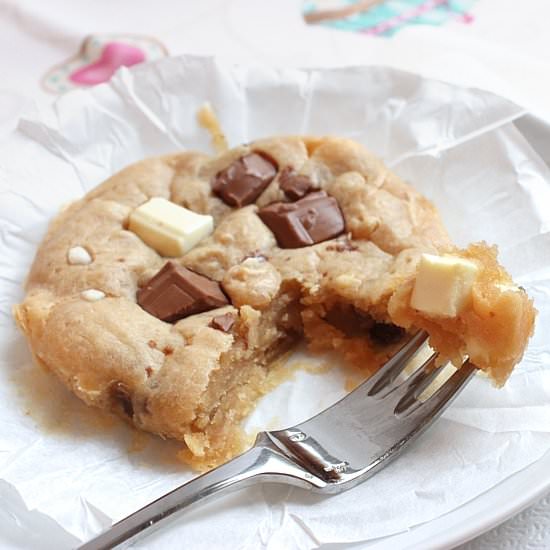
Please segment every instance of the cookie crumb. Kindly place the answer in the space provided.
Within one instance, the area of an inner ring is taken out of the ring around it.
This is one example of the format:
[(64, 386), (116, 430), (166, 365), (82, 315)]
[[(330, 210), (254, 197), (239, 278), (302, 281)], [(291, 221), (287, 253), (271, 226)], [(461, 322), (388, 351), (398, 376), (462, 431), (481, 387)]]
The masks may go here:
[(211, 135), (211, 142), (214, 149), (217, 153), (223, 153), (229, 149), (227, 140), (223, 132), (219, 121), (212, 107), (209, 103), (204, 103), (197, 113), (197, 119), (200, 125), (208, 131)]
[(152, 376), (153, 372), (153, 369), (150, 367), (146, 367), (145, 370), (146, 374), (148, 378)]
[(76, 246), (69, 249), (67, 255), (67, 260), (70, 265), (87, 265), (91, 264), (93, 260), (91, 255), (84, 247), (80, 246)]
[(106, 294), (103, 292), (99, 290), (95, 289), (88, 289), (86, 290), (81, 292), (81, 297), (85, 300), (91, 302), (99, 301), (100, 300), (104, 298), (105, 298)]
[(157, 345), (157, 343), (153, 340), (149, 340), (148, 342), (148, 346), (152, 349), (156, 349)]

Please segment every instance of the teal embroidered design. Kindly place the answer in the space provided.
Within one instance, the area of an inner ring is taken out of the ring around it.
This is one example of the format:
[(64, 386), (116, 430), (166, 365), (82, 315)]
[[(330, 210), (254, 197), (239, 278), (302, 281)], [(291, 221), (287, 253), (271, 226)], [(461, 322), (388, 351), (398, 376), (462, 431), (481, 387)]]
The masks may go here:
[[(473, 18), (468, 11), (476, 0), (388, 0), (380, 3), (376, 3), (362, 11), (353, 11), (354, 6), (360, 7), (361, 0), (346, 0), (334, 1), (319, 0), (305, 2), (304, 12), (307, 19), (313, 16), (322, 24), (334, 28), (364, 33), (374, 35), (391, 36), (406, 25), (440, 25), (450, 20), (458, 20), (464, 23), (471, 23)], [(346, 10), (353, 13), (345, 14)]]

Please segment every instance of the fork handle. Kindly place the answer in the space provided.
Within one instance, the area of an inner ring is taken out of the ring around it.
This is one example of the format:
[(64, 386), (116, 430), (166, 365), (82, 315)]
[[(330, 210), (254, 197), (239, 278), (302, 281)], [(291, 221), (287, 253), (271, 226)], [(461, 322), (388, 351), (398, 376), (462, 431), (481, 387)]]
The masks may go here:
[(125, 542), (129, 544), (144, 535), (159, 527), (173, 514), (187, 509), (196, 504), (204, 501), (220, 492), (242, 488), (261, 481), (281, 482), (309, 489), (315, 487), (319, 481), (307, 471), (288, 458), (272, 441), (266, 433), (262, 432), (258, 436), (254, 447), (230, 461), (182, 485), (113, 525), (107, 530), (80, 546), (78, 550), (109, 550)]

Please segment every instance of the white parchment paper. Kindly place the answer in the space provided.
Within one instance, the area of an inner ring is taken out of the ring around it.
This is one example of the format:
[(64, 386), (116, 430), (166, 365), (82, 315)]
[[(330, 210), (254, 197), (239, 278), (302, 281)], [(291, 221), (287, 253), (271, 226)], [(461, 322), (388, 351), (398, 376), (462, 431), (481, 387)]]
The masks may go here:
[[(428, 521), (458, 507), (540, 458), (550, 446), (550, 345), (547, 338), (550, 322), (550, 172), (512, 121), (525, 114), (518, 106), (489, 93), (448, 85), (382, 67), (300, 71), (228, 66), (209, 58), (181, 57), (119, 72), (110, 84), (64, 95), (51, 109), (26, 115), (15, 134), (0, 146), (0, 547), (69, 548), (193, 476), (175, 457), (179, 445), (132, 432), (128, 427), (86, 408), (49, 376), (33, 367), (25, 342), (12, 321), (10, 307), (22, 298), (21, 285), (49, 220), (62, 205), (78, 197), (127, 164), (148, 156), (188, 148), (209, 151), (209, 135), (196, 124), (196, 111), (206, 100), (213, 104), (231, 145), (274, 134), (333, 134), (351, 137), (365, 144), (437, 204), (457, 244), (483, 239), (500, 246), (502, 261), (535, 300), (540, 313), (536, 333), (523, 360), (504, 389), (497, 391), (482, 377), (475, 380), (428, 433), (395, 462), (370, 481), (346, 493), (328, 498), (277, 485), (259, 486), (229, 495), (189, 513), (136, 548), (314, 548), (330, 543), (352, 543), (389, 535)], [(250, 430), (281, 427), (300, 421), (342, 397), (347, 373), (335, 367), (322, 375), (302, 371), (265, 398), (247, 423)]]

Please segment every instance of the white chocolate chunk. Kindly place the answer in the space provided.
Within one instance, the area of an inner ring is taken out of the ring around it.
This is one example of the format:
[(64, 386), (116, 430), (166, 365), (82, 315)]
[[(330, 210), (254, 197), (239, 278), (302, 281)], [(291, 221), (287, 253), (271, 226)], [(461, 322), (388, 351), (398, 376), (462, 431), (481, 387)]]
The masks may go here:
[(96, 289), (88, 289), (81, 292), (81, 297), (85, 300), (91, 302), (93, 302), (98, 301), (102, 299), (106, 296), (104, 292)]
[(153, 248), (161, 255), (171, 257), (181, 256), (187, 252), (213, 231), (213, 216), (198, 214), (160, 197), (154, 197), (134, 210), (129, 216), (129, 229), (139, 236), (145, 243)]
[(67, 254), (67, 260), (69, 264), (74, 265), (87, 265), (93, 262), (91, 255), (85, 248), (81, 246), (76, 246), (71, 248), (70, 248)]
[(429, 315), (445, 317), (455, 317), (461, 313), (471, 296), (472, 287), (478, 272), (478, 266), (474, 262), (455, 256), (439, 256), (428, 254), (423, 254), (420, 261), (410, 303), (411, 307)]
[(505, 283), (505, 284), (501, 283), (497, 283), (495, 286), (502, 292), (509, 292), (507, 291), (516, 292), (521, 292), (521, 288), (518, 286), (514, 284)]

